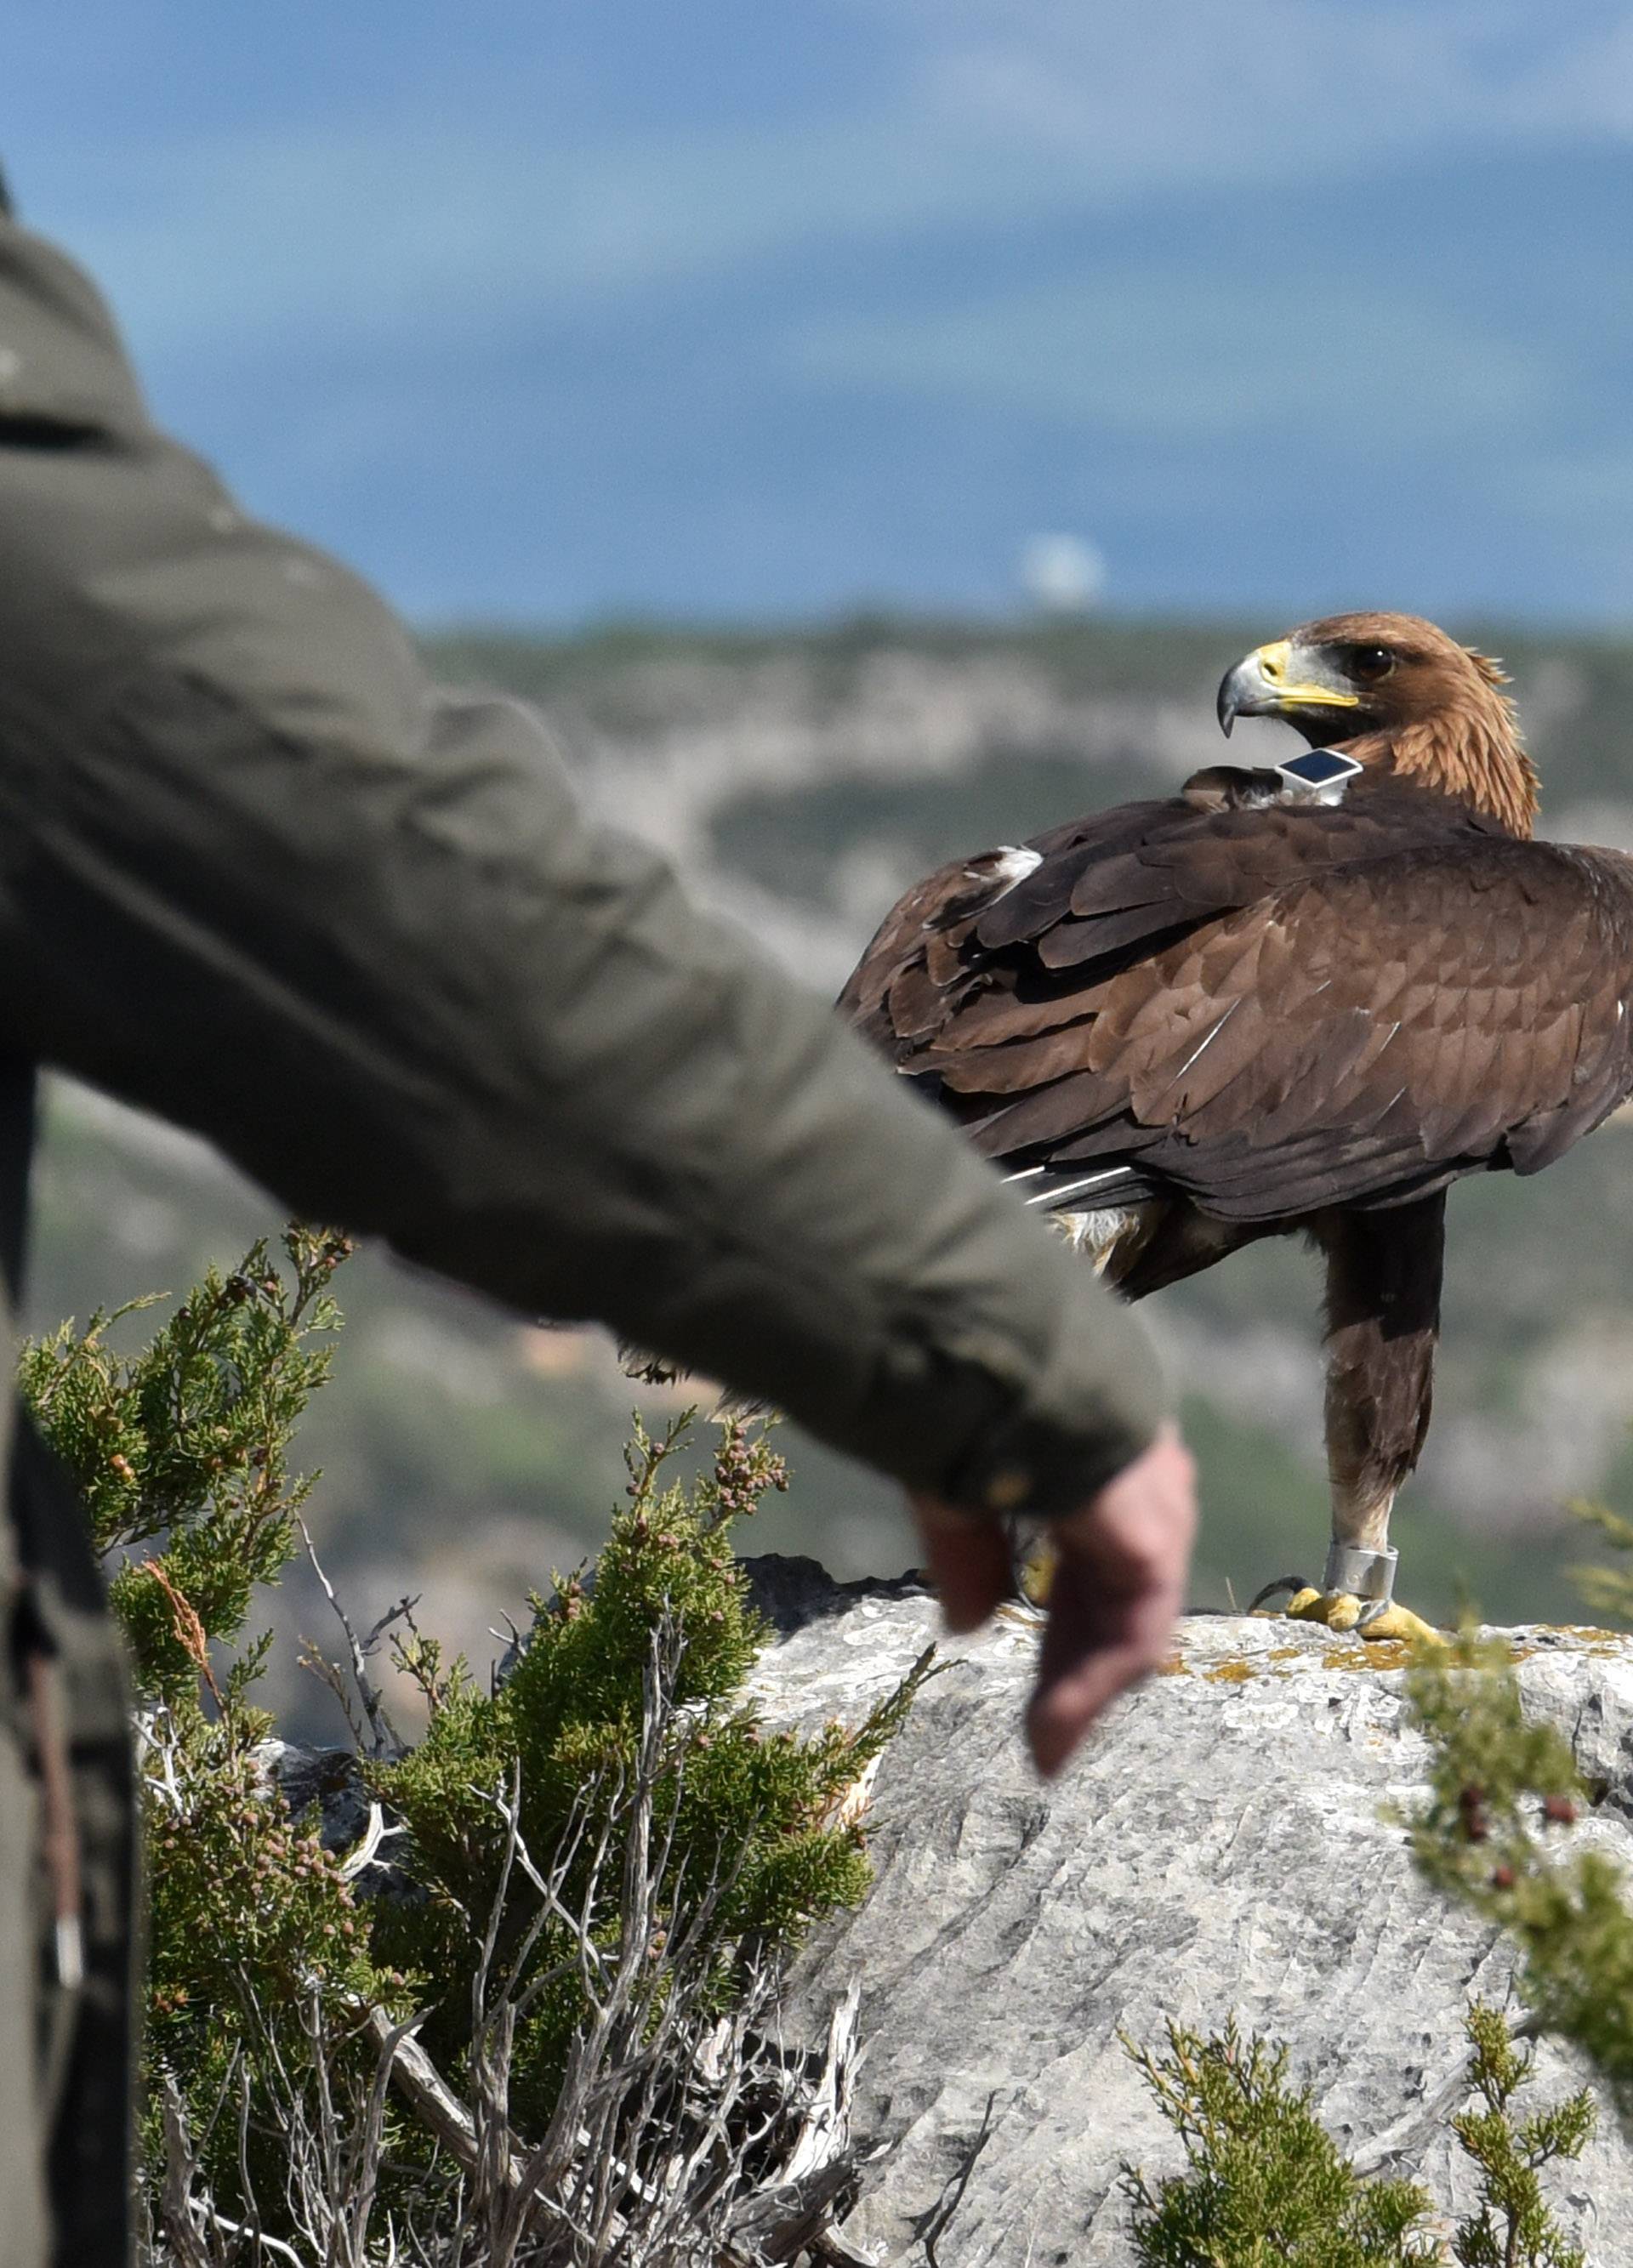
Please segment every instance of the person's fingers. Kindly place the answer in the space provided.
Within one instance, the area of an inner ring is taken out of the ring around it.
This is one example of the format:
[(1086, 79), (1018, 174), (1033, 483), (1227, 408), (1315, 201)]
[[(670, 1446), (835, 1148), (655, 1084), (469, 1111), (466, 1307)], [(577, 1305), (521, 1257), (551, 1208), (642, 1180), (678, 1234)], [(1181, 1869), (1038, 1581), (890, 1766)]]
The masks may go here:
[(1176, 1435), (1169, 1429), (1090, 1504), (1053, 1528), (1060, 1556), (1053, 1580), (1038, 1675), (1028, 1718), (1028, 1735), (1038, 1769), (1047, 1776), (1058, 1771), (1095, 1720), (1119, 1694), (1155, 1668), (1165, 1655), (1181, 1605), (1195, 1521), (1194, 1465)]
[(1121, 1693), (1149, 1674), (1165, 1659), (1181, 1594), (1164, 1587), (1132, 1601), (1063, 1597), (1057, 1605), (1052, 1591), (1050, 1621), (1027, 1722), (1027, 1735), (1038, 1769), (1046, 1777), (1057, 1772), (1097, 1719)]
[[(1179, 1609), (1195, 1523), (1194, 1466), (1171, 1426), (1090, 1501), (1051, 1527), (1060, 1556), (1053, 1571), (1038, 1674), (1027, 1719), (1028, 1739), (1040, 1773), (1057, 1773), (1093, 1722), (1121, 1692), (1153, 1669), (1164, 1656)], [(1010, 1594), (1013, 1582), (1010, 1544), (1001, 1527), (923, 1495), (910, 1498), (948, 1628), (957, 1634), (974, 1630)]]
[(1027, 1712), (1026, 1727), (1028, 1742), (1037, 1771), (1046, 1778), (1057, 1775), (1096, 1720), (1122, 1692), (1149, 1673), (1154, 1665), (1147, 1648), (1121, 1646), (1098, 1649), (1051, 1680), (1039, 1679)]
[(1058, 1771), (1098, 1714), (1139, 1675), (1143, 1663), (1142, 1638), (1131, 1612), (1138, 1594), (1124, 1586), (1141, 1582), (1137, 1570), (1119, 1567), (1115, 1556), (1091, 1547), (1101, 1539), (1074, 1537), (1069, 1532), (1062, 1537), (1059, 1559), (1054, 1570), (1036, 1683), (1027, 1717), (1027, 1734), (1038, 1771), (1047, 1776)]
[(948, 1630), (957, 1635), (974, 1631), (1009, 1594), (1011, 1587), (1010, 1552), (1005, 1535), (994, 1523), (964, 1516), (929, 1497), (915, 1496), (910, 1499), (925, 1547), (927, 1564)]

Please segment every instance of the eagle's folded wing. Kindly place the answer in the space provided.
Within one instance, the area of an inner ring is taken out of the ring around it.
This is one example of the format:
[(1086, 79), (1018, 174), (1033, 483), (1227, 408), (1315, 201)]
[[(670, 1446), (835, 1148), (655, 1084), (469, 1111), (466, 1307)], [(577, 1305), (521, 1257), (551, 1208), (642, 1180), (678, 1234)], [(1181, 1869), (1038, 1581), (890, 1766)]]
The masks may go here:
[(1152, 827), (1133, 843), (1060, 847), (965, 925), (956, 964), (936, 972), (933, 953), (900, 937), (894, 972), (874, 983), (903, 1071), (933, 1082), (984, 1151), (998, 1160), (1059, 1168), (1122, 1162), (1141, 1188), (1178, 1190), (1223, 1217), (1269, 1221), (1334, 1204), (1400, 1203), (1488, 1165), (1536, 1171), (1602, 1118), (1633, 1086), (1625, 998), (1633, 988), (1633, 867), (1615, 855), (1520, 842), (1416, 805), (1402, 816), (1379, 797), (1334, 810), (1195, 813)]

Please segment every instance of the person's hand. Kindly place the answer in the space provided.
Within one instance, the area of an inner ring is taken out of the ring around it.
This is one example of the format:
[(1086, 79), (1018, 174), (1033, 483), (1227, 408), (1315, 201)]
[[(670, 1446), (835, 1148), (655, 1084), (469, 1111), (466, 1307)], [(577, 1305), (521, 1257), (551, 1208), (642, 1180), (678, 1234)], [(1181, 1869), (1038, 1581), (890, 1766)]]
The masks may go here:
[[(1080, 1509), (1050, 1526), (1058, 1558), (1051, 1580), (1041, 1661), (1027, 1719), (1028, 1737), (1038, 1771), (1051, 1776), (1060, 1769), (1092, 1723), (1119, 1693), (1150, 1672), (1164, 1658), (1180, 1610), (1196, 1523), (1195, 1464), (1173, 1428), (1168, 1425), (1148, 1449)], [(912, 1498), (948, 1627), (957, 1633), (975, 1629), (1012, 1591), (1009, 1542), (996, 1523), (975, 1521), (929, 1497)]]

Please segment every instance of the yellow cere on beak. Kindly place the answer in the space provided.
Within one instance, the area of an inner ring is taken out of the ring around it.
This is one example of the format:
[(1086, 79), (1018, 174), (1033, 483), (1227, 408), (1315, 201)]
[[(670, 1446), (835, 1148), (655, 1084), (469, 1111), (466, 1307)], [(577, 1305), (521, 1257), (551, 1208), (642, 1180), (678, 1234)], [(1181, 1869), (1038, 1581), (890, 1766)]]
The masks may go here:
[(1296, 681), (1290, 674), (1292, 651), (1290, 642), (1283, 638), (1260, 647), (1247, 658), (1250, 664), (1255, 667), (1267, 692), (1284, 708), (1322, 706), (1352, 709), (1361, 706), (1358, 694), (1308, 681)]

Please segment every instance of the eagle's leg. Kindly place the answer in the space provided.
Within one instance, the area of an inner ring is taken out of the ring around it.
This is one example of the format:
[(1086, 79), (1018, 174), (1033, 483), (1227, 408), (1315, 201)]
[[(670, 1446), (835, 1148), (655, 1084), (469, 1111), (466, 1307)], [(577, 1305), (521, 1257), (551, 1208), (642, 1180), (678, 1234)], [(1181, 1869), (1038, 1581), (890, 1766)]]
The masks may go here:
[(1416, 1637), (1429, 1626), (1392, 1600), (1396, 1557), (1387, 1540), (1394, 1496), (1417, 1463), (1430, 1421), (1443, 1263), (1445, 1197), (1443, 1192), (1406, 1205), (1328, 1215), (1317, 1232), (1327, 1260), (1326, 1432), (1332, 1505), (1332, 1541), (1321, 1590), (1298, 1593), (1287, 1611), (1336, 1629), (1358, 1628), (1368, 1637)]

